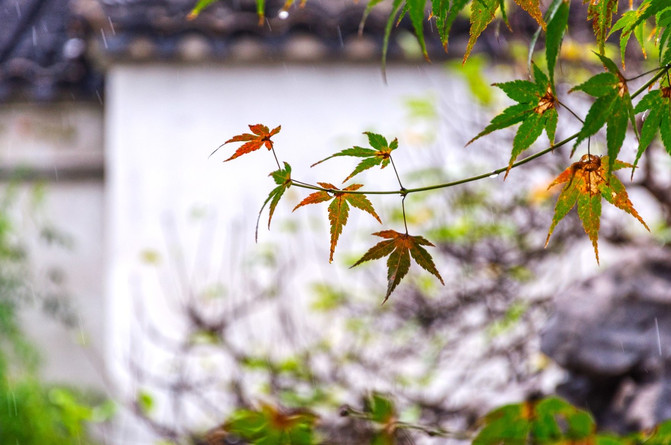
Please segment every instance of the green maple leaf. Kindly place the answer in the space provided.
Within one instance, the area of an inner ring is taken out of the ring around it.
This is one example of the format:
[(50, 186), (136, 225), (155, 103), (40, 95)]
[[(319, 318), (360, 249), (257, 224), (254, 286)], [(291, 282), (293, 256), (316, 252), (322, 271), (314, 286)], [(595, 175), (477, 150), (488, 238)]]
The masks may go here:
[(413, 236), (397, 232), (393, 230), (380, 231), (372, 234), (381, 237), (385, 239), (374, 246), (370, 249), (354, 264), (350, 267), (354, 267), (366, 261), (378, 259), (389, 256), (387, 263), (388, 271), (388, 285), (387, 290), (383, 304), (386, 302), (390, 295), (407, 273), (410, 266), (410, 258), (412, 257), (417, 264), (438, 278), (443, 285), (443, 280), (435, 266), (432, 257), (423, 246), (434, 246), (431, 242), (420, 236)]
[(671, 154), (671, 85), (660, 89), (649, 92), (637, 105), (634, 111), (636, 114), (649, 110), (641, 128), (639, 144), (637, 153), (633, 168), (635, 168), (640, 158), (652, 141), (659, 130), (662, 142), (668, 153)]
[(370, 201), (363, 194), (357, 193), (346, 193), (357, 190), (363, 186), (362, 184), (353, 184), (341, 190), (331, 184), (327, 183), (317, 182), (321, 186), (329, 191), (325, 191), (321, 190), (313, 193), (308, 196), (295, 207), (294, 211), (299, 208), (306, 205), (319, 203), (327, 201), (332, 201), (328, 208), (329, 221), (331, 227), (330, 231), (331, 237), (329, 262), (332, 262), (335, 249), (340, 235), (348, 219), (350, 205), (368, 213), (381, 223), (380, 217), (376, 213)]
[(471, 4), (470, 22), (471, 24), (469, 34), (470, 35), (466, 50), (463, 59), (463, 63), (467, 60), (477, 40), (481, 34), (492, 21), (494, 20), (496, 12), (500, 4), (500, 0), (473, 0)]
[(432, 0), (432, 14), (436, 21), (436, 27), (442, 44), (446, 52), (448, 48), (449, 34), (450, 30), (460, 11), (465, 7), (469, 0), (453, 0), (450, 5), (450, 0)]
[(521, 444), (528, 443), (564, 445), (581, 443), (586, 444), (607, 443), (596, 440), (596, 425), (590, 414), (585, 411), (578, 409), (561, 399), (554, 397), (549, 397), (539, 401), (531, 400), (516, 404), (507, 405), (497, 408), (486, 415), (481, 421), (482, 427), (478, 434), (473, 441), (473, 445), (508, 444)]
[(537, 66), (533, 64), (534, 74), (534, 82), (522, 80), (494, 84), (511, 98), (519, 103), (506, 108), (501, 114), (497, 115), (483, 131), (466, 144), (469, 145), (477, 139), (494, 131), (514, 125), (521, 122), (513, 142), (513, 148), (506, 175), (506, 178), (517, 157), (535, 142), (544, 129), (550, 141), (553, 145), (557, 123), (556, 98), (553, 93), (552, 86), (548, 78)]
[(671, 5), (670, 7), (657, 14), (657, 26), (659, 38), (658, 40), (659, 50), (659, 58), (661, 66), (671, 64)]
[(630, 167), (633, 165), (616, 160), (612, 163), (605, 157), (601, 158), (593, 155), (584, 155), (579, 162), (573, 164), (565, 170), (549, 185), (548, 189), (559, 184), (566, 183), (558, 197), (552, 222), (547, 237), (545, 246), (547, 246), (554, 229), (576, 204), (578, 213), (584, 229), (591, 241), (594, 249), (597, 262), (599, 262), (598, 245), (598, 233), (600, 225), (601, 203), (602, 198), (608, 202), (633, 216), (641, 222), (648, 231), (650, 229), (634, 208), (622, 183), (615, 175), (610, 172), (610, 164), (614, 170)]
[(275, 182), (278, 186), (273, 189), (265, 200), (257, 218), (255, 237), (258, 239), (258, 228), (261, 215), (266, 205), (270, 204), (269, 210), (268, 229), (270, 229), (271, 221), (276, 207), (284, 193), (292, 184), (291, 177), (291, 167), (288, 163), (284, 162), (284, 169), (280, 169), (271, 173), (269, 176), (272, 176)]
[(596, 133), (605, 125), (607, 126), (606, 134), (609, 163), (608, 172), (613, 171), (613, 165), (618, 155), (626, 134), (629, 121), (636, 130), (634, 109), (625, 79), (613, 61), (604, 56), (597, 54), (608, 71), (594, 76), (582, 84), (575, 87), (569, 92), (582, 91), (597, 98), (590, 108), (574, 145), (573, 152), (580, 143)]
[(560, 49), (563, 38), (568, 26), (568, 22), (570, 1), (562, 0), (557, 7), (552, 13), (547, 25), (546, 34), (546, 58), (548, 69), (549, 78), (554, 92), (554, 72)]
[(381, 135), (370, 132), (364, 132), (368, 137), (369, 142), (372, 148), (365, 148), (356, 146), (343, 150), (320, 161), (312, 165), (313, 167), (329, 159), (346, 156), (364, 158), (349, 176), (343, 180), (343, 183), (354, 177), (356, 175), (368, 169), (379, 165), (382, 169), (389, 165), (391, 161), (391, 152), (398, 148), (398, 140), (395, 139), (390, 143)]
[[(643, 31), (646, 20), (656, 15), (657, 27), (661, 35), (666, 37), (659, 43), (660, 47), (660, 62), (664, 57), (664, 52), (665, 44), (671, 33), (668, 29), (669, 24), (671, 24), (671, 7), (668, 0), (644, 0), (636, 10), (626, 11), (610, 30), (609, 35), (621, 29), (620, 42), (620, 47), (622, 59), (624, 64), (626, 46), (632, 34), (636, 37), (643, 51), (644, 47)], [(666, 33), (661, 33), (663, 28), (667, 28)]]

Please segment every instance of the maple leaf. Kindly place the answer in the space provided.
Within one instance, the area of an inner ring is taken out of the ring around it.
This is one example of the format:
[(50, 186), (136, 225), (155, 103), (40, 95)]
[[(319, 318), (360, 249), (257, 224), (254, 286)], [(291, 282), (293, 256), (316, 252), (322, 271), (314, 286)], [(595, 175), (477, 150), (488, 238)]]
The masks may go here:
[(281, 131), (281, 126), (279, 126), (270, 131), (267, 126), (260, 124), (248, 125), (252, 133), (245, 133), (235, 136), (227, 141), (212, 152), (210, 156), (213, 154), (226, 144), (234, 142), (246, 142), (241, 146), (240, 146), (232, 156), (223, 162), (226, 162), (248, 153), (255, 151), (264, 146), (269, 150), (273, 150), (273, 142), (270, 138)]
[(540, 0), (514, 0), (516, 4), (520, 6), (523, 9), (540, 25), (542, 29), (546, 30), (546, 24), (543, 18), (542, 13), (540, 9)]
[(554, 229), (575, 205), (584, 229), (591, 241), (595, 252), (597, 263), (599, 263), (598, 244), (598, 233), (600, 224), (601, 202), (602, 198), (613, 205), (635, 217), (649, 231), (650, 229), (634, 208), (622, 183), (615, 175), (610, 173), (609, 169), (611, 164), (614, 170), (630, 167), (633, 165), (617, 160), (610, 164), (607, 156), (601, 157), (587, 154), (583, 156), (580, 161), (574, 163), (565, 170), (549, 185), (548, 189), (559, 184), (566, 183), (558, 197), (552, 222), (547, 237), (545, 246), (547, 246)]
[(582, 84), (575, 87), (569, 91), (582, 91), (597, 98), (590, 108), (574, 145), (573, 152), (581, 142), (598, 132), (603, 126), (607, 126), (606, 134), (609, 163), (608, 172), (613, 171), (613, 165), (618, 155), (626, 134), (629, 120), (636, 131), (634, 110), (625, 79), (613, 61), (604, 56), (597, 54), (608, 71), (594, 76)]
[(328, 208), (331, 238), (329, 262), (333, 261), (334, 251), (343, 228), (347, 222), (349, 211), (349, 204), (372, 215), (377, 221), (381, 223), (380, 217), (376, 213), (371, 203), (364, 194), (358, 193), (347, 193), (357, 190), (363, 186), (362, 184), (353, 184), (341, 190), (331, 184), (327, 183), (317, 182), (320, 186), (328, 191), (321, 190), (313, 193), (308, 196), (293, 209), (294, 211), (299, 208), (306, 205), (319, 203), (332, 200)]
[(354, 177), (356, 175), (372, 167), (379, 165), (382, 169), (389, 165), (391, 158), (391, 152), (399, 147), (397, 138), (390, 143), (381, 135), (370, 132), (364, 132), (368, 137), (369, 142), (373, 149), (354, 146), (344, 150), (319, 161), (311, 166), (313, 167), (329, 159), (336, 157), (348, 156), (364, 158), (349, 176), (343, 180), (343, 183)]
[(453, 0), (450, 5), (450, 0), (432, 0), (432, 15), (436, 20), (436, 27), (440, 37), (441, 42), (445, 51), (447, 52), (448, 46), (449, 33), (452, 26), (460, 11), (465, 7), (469, 0)]
[(546, 36), (546, 59), (550, 83), (554, 87), (554, 73), (556, 64), (559, 54), (562, 41), (568, 26), (568, 22), (570, 3), (569, 1), (563, 0), (553, 12), (547, 23)]
[(350, 267), (354, 267), (364, 262), (371, 260), (379, 259), (389, 255), (387, 263), (388, 271), (388, 285), (387, 290), (383, 304), (386, 302), (390, 295), (408, 271), (410, 266), (410, 256), (414, 259), (416, 263), (430, 273), (437, 277), (444, 286), (444, 282), (437, 269), (430, 254), (421, 246), (434, 246), (431, 242), (420, 236), (413, 236), (397, 232), (393, 230), (385, 230), (372, 234), (385, 239), (374, 246), (370, 249), (354, 264)]
[(649, 110), (641, 128), (639, 144), (637, 153), (633, 168), (635, 169), (638, 162), (643, 153), (650, 144), (659, 130), (662, 142), (668, 153), (671, 153), (671, 86), (667, 86), (650, 92), (638, 103), (634, 111), (636, 114)]
[(500, 0), (473, 0), (471, 4), (470, 22), (471, 24), (469, 32), (470, 37), (467, 46), (463, 59), (464, 64), (469, 56), (478, 38), (490, 23), (494, 20), (496, 12), (500, 4)]
[(514, 125), (521, 122), (520, 126), (513, 141), (513, 148), (507, 171), (505, 175), (506, 178), (517, 157), (533, 143), (541, 134), (544, 128), (552, 145), (554, 141), (558, 117), (556, 109), (556, 98), (549, 80), (545, 74), (534, 64), (534, 82), (522, 80), (493, 84), (518, 103), (507, 108), (500, 114), (494, 117), (489, 125), (479, 134), (466, 144), (469, 145), (477, 139), (494, 131)]
[(270, 204), (269, 210), (268, 229), (270, 229), (271, 221), (276, 207), (284, 193), (292, 184), (291, 175), (291, 167), (288, 163), (284, 162), (284, 169), (280, 169), (271, 173), (269, 176), (272, 176), (275, 182), (278, 186), (274, 188), (264, 202), (257, 218), (255, 237), (258, 240), (258, 228), (261, 215), (266, 205)]
[(618, 0), (589, 0), (587, 19), (592, 21), (593, 29), (599, 48), (599, 53), (604, 55), (605, 42), (612, 24), (613, 15), (617, 12), (618, 4)]

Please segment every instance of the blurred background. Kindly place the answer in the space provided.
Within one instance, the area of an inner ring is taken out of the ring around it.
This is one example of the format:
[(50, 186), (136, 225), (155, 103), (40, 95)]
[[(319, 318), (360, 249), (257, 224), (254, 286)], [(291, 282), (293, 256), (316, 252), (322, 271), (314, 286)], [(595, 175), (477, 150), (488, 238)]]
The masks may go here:
[[(359, 29), (366, 4), (345, 0), (314, 0), (282, 11), (283, 1), (267, 0), (266, 20), (259, 25), (254, 0), (218, 1), (192, 21), (186, 17), (195, 4), (188, 0), (1, 0), (0, 5), (0, 203), (0, 331), (0, 437), (5, 444), (127, 444), (238, 443), (219, 426), (244, 410), (260, 410), (274, 418), (319, 414), (320, 443), (360, 444), (382, 437), (375, 426), (349, 415), (385, 402), (401, 421), (449, 431), (472, 431), (479, 417), (500, 404), (557, 393), (592, 412), (601, 427), (620, 433), (651, 426), (671, 416), (671, 289), (669, 159), (658, 146), (650, 149), (628, 190), (632, 201), (653, 232), (605, 207), (600, 234), (600, 268), (576, 215), (571, 214), (558, 226), (548, 247), (543, 248), (558, 191), (546, 187), (571, 161), (565, 148), (512, 172), (504, 184), (501, 176), (435, 192), (408, 196), (406, 204), (410, 233), (425, 236), (446, 286), (415, 266), (385, 305), (386, 271), (382, 261), (348, 269), (374, 242), (371, 232), (404, 228), (398, 196), (370, 197), (385, 226), (353, 209), (331, 265), (326, 205), (290, 212), (308, 193), (293, 186), (275, 211), (271, 232), (267, 230), (267, 210), (256, 219), (273, 183), (274, 157), (264, 149), (224, 164), (234, 148), (227, 145), (209, 156), (224, 141), (258, 123), (283, 129), (273, 138), (279, 160), (291, 164), (295, 180), (338, 184), (356, 165), (343, 157), (311, 168), (312, 164), (346, 147), (368, 145), (364, 130), (400, 140), (394, 158), (405, 187), (429, 186), (505, 167), (513, 131), (502, 131), (463, 148), (509, 102), (489, 84), (527, 77), (526, 41), (515, 41), (503, 27), (483, 33), (470, 60), (462, 66), (461, 58), (468, 36), (468, 17), (457, 19), (446, 55), (427, 21), (431, 63), (426, 62), (405, 18), (391, 35), (385, 81), (381, 71), (382, 37), (390, 6), (383, 2)], [(560, 95), (598, 69), (583, 34), (591, 32), (580, 15), (562, 49)], [(372, 169), (356, 178), (367, 189), (397, 189), (394, 171)], [(420, 430), (396, 432), (386, 443), (448, 443)], [(523, 37), (536, 30), (528, 15), (510, 14), (511, 26)], [(576, 132), (581, 124), (564, 112), (556, 139)], [(574, 94), (565, 99), (583, 116), (590, 103)], [(629, 136), (622, 150), (624, 160), (633, 161), (637, 142)], [(629, 73), (644, 72), (648, 62), (634, 52)], [(532, 149), (549, 145), (543, 135)], [(606, 151), (596, 140), (591, 149)]]

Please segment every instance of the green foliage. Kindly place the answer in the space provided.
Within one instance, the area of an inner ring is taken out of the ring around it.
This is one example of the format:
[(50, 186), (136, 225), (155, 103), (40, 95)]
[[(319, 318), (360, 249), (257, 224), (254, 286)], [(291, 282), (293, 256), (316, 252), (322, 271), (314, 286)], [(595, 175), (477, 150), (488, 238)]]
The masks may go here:
[(11, 199), (6, 200), (0, 208), (0, 443), (28, 445), (61, 444), (94, 444), (85, 427), (89, 422), (106, 420), (113, 414), (110, 406), (70, 388), (48, 385), (40, 381), (37, 375), (39, 360), (35, 347), (26, 338), (18, 323), (17, 312), (29, 290), (27, 259), (16, 235), (12, 222), (9, 218)]
[(484, 136), (496, 130), (503, 129), (521, 122), (513, 142), (513, 149), (506, 174), (506, 178), (518, 156), (536, 141), (544, 129), (551, 144), (554, 144), (555, 133), (557, 124), (556, 98), (553, 93), (553, 89), (547, 76), (534, 64), (534, 82), (522, 80), (494, 84), (510, 97), (519, 103), (505, 109), (502, 113), (495, 117), (489, 125), (479, 134), (469, 141), (467, 145)]
[(270, 203), (268, 225), (269, 230), (274, 212), (280, 200), (284, 193), (291, 185), (291, 166), (285, 162), (284, 165), (284, 169), (280, 169), (271, 173), (270, 175), (278, 186), (272, 190), (262, 206), (257, 219), (256, 230), (256, 237), (258, 240), (258, 228), (260, 217), (265, 207)]
[(553, 91), (555, 90), (554, 72), (561, 45), (568, 23), (569, 12), (570, 6), (570, 2), (566, 0), (557, 0), (558, 3), (556, 8), (552, 9), (547, 27), (546, 40), (546, 59), (550, 81)]
[(620, 437), (614, 435), (598, 433), (594, 420), (588, 412), (577, 408), (560, 398), (550, 397), (540, 400), (529, 400), (521, 403), (508, 405), (495, 409), (484, 417), (481, 429), (473, 441), (473, 445), (488, 445), (495, 444), (510, 445), (528, 443), (543, 445), (592, 444), (605, 445), (664, 444), (671, 443), (671, 421), (663, 423), (650, 432), (643, 432)]
[(373, 149), (356, 146), (343, 150), (324, 159), (312, 165), (313, 167), (329, 159), (336, 157), (346, 156), (364, 158), (356, 167), (352, 173), (343, 180), (344, 183), (358, 174), (373, 167), (378, 166), (382, 169), (388, 166), (391, 161), (391, 152), (399, 147), (397, 138), (390, 143), (381, 135), (369, 132), (364, 132), (368, 137), (369, 143)]
[(634, 165), (635, 168), (642, 155), (649, 146), (658, 132), (661, 136), (661, 139), (667, 152), (671, 155), (671, 87), (667, 86), (650, 92), (638, 103), (634, 111), (637, 114), (648, 111), (642, 125), (638, 148)]
[(298, 411), (287, 413), (267, 404), (263, 404), (259, 410), (239, 410), (233, 413), (224, 426), (224, 430), (231, 435), (239, 437), (257, 445), (310, 445), (318, 443), (314, 430), (316, 416), (308, 412), (302, 412)]

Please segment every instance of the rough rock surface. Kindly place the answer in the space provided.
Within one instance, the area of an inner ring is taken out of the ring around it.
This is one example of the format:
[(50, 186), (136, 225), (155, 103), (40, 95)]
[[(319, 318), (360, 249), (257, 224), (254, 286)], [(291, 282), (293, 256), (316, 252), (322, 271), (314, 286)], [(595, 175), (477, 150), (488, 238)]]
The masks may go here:
[(558, 393), (577, 405), (587, 408), (594, 414), (602, 429), (624, 432), (651, 426), (671, 417), (671, 250), (635, 250), (627, 259), (600, 274), (578, 284), (556, 299), (556, 310), (542, 333), (541, 350), (569, 372), (569, 379), (557, 388)]

